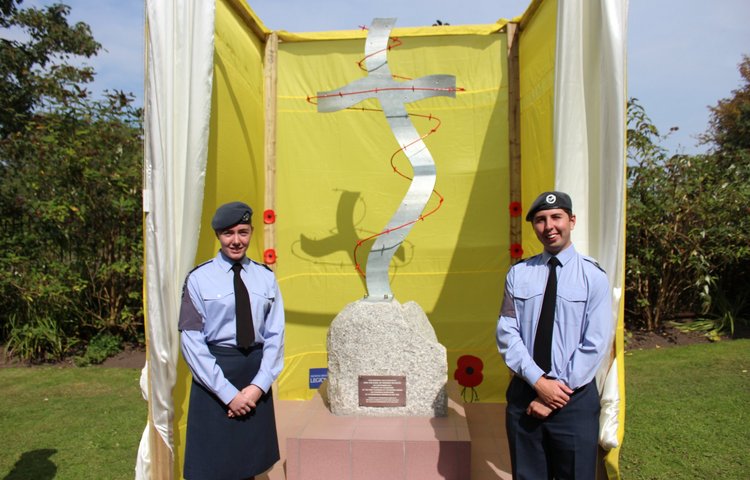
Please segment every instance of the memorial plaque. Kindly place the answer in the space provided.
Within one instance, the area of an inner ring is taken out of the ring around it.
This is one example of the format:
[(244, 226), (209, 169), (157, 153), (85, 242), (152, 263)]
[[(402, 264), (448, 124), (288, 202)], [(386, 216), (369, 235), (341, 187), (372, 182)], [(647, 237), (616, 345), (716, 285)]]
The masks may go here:
[(361, 375), (358, 377), (359, 403), (359, 407), (402, 407), (406, 406), (406, 376), (365, 376)]

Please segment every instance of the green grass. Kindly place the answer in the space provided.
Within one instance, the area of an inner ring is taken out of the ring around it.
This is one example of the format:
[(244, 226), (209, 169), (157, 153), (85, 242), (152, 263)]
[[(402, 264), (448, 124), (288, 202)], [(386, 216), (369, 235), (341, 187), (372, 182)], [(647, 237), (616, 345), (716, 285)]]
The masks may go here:
[(5, 480), (132, 479), (139, 441), (146, 423), (147, 406), (140, 393), (138, 369), (28, 367), (0, 369), (0, 434), (3, 446), (0, 450), (0, 478)]
[(623, 479), (750, 479), (750, 340), (735, 340), (715, 343), (629, 352), (625, 358), (626, 384), (626, 408), (625, 437), (621, 451), (620, 465)]
[[(750, 340), (735, 340), (710, 344), (637, 351), (626, 355), (626, 431), (620, 461), (623, 480), (658, 479), (750, 479)], [(133, 479), (138, 444), (146, 421), (146, 402), (142, 400), (138, 383), (140, 373), (138, 369), (24, 367), (0, 369), (0, 437), (4, 446), (0, 450), (0, 480)]]

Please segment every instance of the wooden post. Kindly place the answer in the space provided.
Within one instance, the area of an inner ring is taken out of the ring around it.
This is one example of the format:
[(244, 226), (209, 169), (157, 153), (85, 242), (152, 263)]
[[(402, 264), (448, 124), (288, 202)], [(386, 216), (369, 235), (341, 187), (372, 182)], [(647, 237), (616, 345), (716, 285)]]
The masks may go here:
[[(510, 22), (506, 25), (507, 44), (508, 88), (509, 160), (509, 174), (510, 202), (521, 202), (521, 142), (520, 119), (520, 76), (519, 53), (519, 24)], [(522, 238), (522, 215), (510, 217), (510, 244), (521, 244)], [(515, 264), (516, 259), (510, 259)]]
[[(264, 59), (264, 115), (265, 119), (264, 146), (265, 181), (264, 209), (275, 210), (276, 178), (276, 141), (277, 71), (278, 35), (273, 31), (266, 40)], [(276, 248), (275, 223), (264, 224), (264, 249)], [(275, 271), (275, 263), (268, 266)]]

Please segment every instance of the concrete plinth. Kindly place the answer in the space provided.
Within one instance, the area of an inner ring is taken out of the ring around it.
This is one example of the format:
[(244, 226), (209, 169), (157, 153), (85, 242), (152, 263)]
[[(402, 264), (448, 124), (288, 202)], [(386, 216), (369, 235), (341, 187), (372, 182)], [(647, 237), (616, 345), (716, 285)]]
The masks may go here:
[(287, 435), (286, 452), (286, 479), (291, 480), (325, 480), (440, 479), (466, 480), (471, 478), (471, 443), (467, 421), (461, 407), (453, 405), (444, 417), (398, 417), (382, 418), (362, 416), (339, 416), (331, 414), (320, 396), (316, 396), (309, 404), (306, 410), (306, 422), (295, 432)]

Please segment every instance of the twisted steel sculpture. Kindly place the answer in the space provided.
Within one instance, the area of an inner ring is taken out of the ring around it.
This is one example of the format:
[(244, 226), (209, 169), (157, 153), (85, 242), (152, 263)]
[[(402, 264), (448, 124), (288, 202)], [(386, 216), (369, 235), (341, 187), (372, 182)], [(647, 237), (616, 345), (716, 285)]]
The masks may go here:
[(387, 62), (389, 36), (396, 18), (374, 19), (367, 36), (365, 54), (367, 76), (338, 89), (325, 92), (318, 92), (318, 112), (334, 112), (351, 107), (369, 98), (377, 98), (396, 139), (409, 160), (413, 170), (412, 182), (401, 204), (371, 248), (368, 257), (366, 271), (367, 301), (385, 301), (393, 299), (388, 273), (388, 267), (393, 256), (423, 212), (435, 185), (436, 171), (433, 159), (422, 138), (413, 125), (404, 104), (436, 96), (445, 96), (455, 98), (455, 77), (451, 75), (431, 75), (412, 80), (400, 82), (394, 79)]

